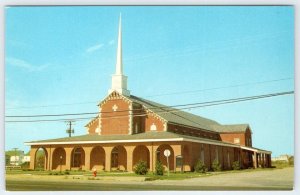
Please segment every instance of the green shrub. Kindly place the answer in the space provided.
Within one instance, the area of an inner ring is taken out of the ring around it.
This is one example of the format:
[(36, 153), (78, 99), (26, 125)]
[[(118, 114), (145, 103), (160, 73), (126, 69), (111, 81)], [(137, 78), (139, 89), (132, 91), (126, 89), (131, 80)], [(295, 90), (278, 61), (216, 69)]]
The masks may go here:
[(135, 166), (134, 169), (135, 173), (139, 175), (146, 175), (148, 171), (147, 167), (147, 163), (144, 161), (140, 160)]
[(67, 170), (65, 170), (64, 173), (65, 175), (69, 175), (71, 173)]
[(221, 171), (222, 169), (222, 168), (218, 160), (216, 159), (215, 159), (212, 164), (212, 170), (215, 171)]
[(234, 161), (232, 167), (233, 170), (240, 170), (241, 169), (240, 164), (240, 162), (238, 161)]
[(157, 161), (155, 167), (155, 174), (158, 175), (163, 175), (164, 173), (164, 168), (161, 162), (159, 161)]
[(207, 169), (203, 162), (200, 160), (198, 160), (195, 165), (194, 167), (194, 171), (200, 173), (206, 173), (207, 171)]

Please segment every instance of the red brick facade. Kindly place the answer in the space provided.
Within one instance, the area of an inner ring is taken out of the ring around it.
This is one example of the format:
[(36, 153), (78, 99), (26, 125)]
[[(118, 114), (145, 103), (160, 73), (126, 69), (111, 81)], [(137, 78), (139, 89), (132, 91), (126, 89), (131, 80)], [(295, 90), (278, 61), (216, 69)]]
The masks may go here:
[(127, 102), (122, 99), (113, 99), (106, 102), (101, 105), (101, 128), (100, 126), (101, 135), (112, 135), (129, 134), (129, 127), (130, 129), (129, 122), (129, 109), (130, 103)]
[(220, 133), (220, 136), (222, 141), (236, 144), (244, 146), (248, 146), (251, 147), (252, 145), (252, 141), (251, 132), (248, 127), (248, 130), (247, 128), (246, 132), (226, 133)]

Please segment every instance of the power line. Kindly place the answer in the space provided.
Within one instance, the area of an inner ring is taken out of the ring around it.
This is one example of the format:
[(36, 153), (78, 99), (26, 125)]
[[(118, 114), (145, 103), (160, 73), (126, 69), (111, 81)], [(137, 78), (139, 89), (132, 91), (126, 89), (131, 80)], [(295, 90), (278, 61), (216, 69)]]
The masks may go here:
[[(257, 82), (252, 82), (234, 85), (230, 85), (226, 86), (209, 88), (196, 90), (182, 91), (168, 93), (151, 95), (144, 97), (156, 97), (172, 95), (185, 94), (192, 93), (196, 93), (206, 91), (216, 90), (230, 88), (240, 87), (245, 86), (262, 84), (267, 83), (277, 82), (282, 81), (294, 79), (291, 77), (286, 77), (288, 78), (283, 78), (279, 79), (269, 80)], [(23, 109), (42, 108), (54, 107), (67, 106), (78, 105), (91, 104), (93, 103), (94, 104), (98, 102), (99, 101), (88, 101), (84, 102), (80, 102), (61, 104), (44, 105), (36, 106), (29, 106), (13, 107), (9, 107), (5, 109)]]
[[(189, 106), (207, 104), (214, 103), (231, 101), (247, 99), (253, 99), (266, 97), (273, 96), (284, 95), (292, 93), (294, 93), (293, 91), (290, 91), (286, 92), (277, 93), (261, 95), (256, 96), (252, 96), (237, 98), (227, 99), (223, 100), (219, 100), (203, 102), (193, 103), (185, 104), (181, 104), (169, 106), (159, 106), (147, 107), (147, 109), (157, 109), (172, 108)], [(63, 116), (67, 116), (86, 115), (105, 114), (110, 113), (121, 112), (136, 111), (143, 110), (142, 108), (140, 109), (130, 109), (114, 111), (98, 112), (92, 112), (76, 113), (56, 114), (35, 115), (9, 115), (4, 117), (11, 118), (20, 118), (39, 117), (46, 117)]]
[(257, 82), (247, 83), (241, 84), (231, 85), (220, 87), (209, 88), (196, 90), (185, 91), (169, 93), (155, 95), (147, 96), (145, 97), (156, 97), (170, 95), (184, 94), (189, 93), (195, 93), (205, 91), (216, 90), (220, 89), (231, 88), (245, 86), (256, 84), (262, 84), (266, 83), (282, 81), (286, 80), (290, 80), (293, 78), (284, 78), (280, 79), (265, 81)]
[[(254, 96), (245, 97), (221, 100), (206, 102), (205, 102), (186, 104), (178, 105), (181, 106), (186, 106), (184, 107), (179, 109), (175, 108), (169, 110), (165, 110), (156, 112), (154, 112), (158, 114), (167, 113), (174, 113), (179, 112), (183, 110), (190, 109), (205, 107), (214, 106), (225, 104), (237, 103), (238, 102), (249, 101), (258, 99), (274, 97), (276, 96), (289, 95), (294, 93), (294, 91), (288, 91), (286, 92), (285, 92), (269, 94)], [(62, 121), (71, 120), (75, 121), (77, 120), (94, 119), (98, 117), (84, 117), (86, 118), (82, 118), (62, 119), (50, 119), (30, 120), (18, 120), (4, 121), (8, 123), (29, 122), (47, 122)], [(126, 115), (112, 116), (100, 117), (103, 119), (120, 118), (124, 117), (128, 117), (127, 113)], [(141, 116), (145, 116), (148, 114), (133, 114), (132, 116), (134, 117)], [(156, 108), (160, 108), (158, 109), (167, 108), (173, 108), (171, 107), (165, 106), (167, 107), (153, 107)], [(76, 113), (79, 114), (81, 113)]]

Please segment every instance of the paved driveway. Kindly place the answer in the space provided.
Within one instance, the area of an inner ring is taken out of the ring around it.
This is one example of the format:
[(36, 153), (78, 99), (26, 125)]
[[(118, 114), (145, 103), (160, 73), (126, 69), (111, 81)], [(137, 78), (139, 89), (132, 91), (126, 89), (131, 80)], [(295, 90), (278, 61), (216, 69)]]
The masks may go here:
[(227, 173), (204, 177), (189, 179), (181, 181), (166, 181), (168, 180), (160, 181), (153, 181), (153, 184), (171, 185), (194, 186), (221, 186), (228, 187), (232, 186), (239, 187), (249, 187), (268, 188), (291, 189), (293, 188), (294, 172), (294, 168), (283, 168), (285, 169), (265, 170), (261, 170), (245, 172)]

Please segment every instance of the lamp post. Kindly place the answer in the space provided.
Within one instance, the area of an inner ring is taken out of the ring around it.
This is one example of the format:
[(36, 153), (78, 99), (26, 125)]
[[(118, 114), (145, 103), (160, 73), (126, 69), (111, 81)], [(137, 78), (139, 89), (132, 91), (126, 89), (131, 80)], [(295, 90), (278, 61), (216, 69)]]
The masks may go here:
[(62, 156), (60, 156), (60, 172), (61, 174), (62, 166)]

